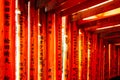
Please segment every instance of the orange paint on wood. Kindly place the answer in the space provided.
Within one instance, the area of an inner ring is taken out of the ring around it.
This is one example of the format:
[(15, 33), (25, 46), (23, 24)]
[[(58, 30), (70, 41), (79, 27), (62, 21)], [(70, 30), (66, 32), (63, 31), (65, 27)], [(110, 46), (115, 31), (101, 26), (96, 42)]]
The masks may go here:
[(25, 5), (24, 0), (22, 0), (18, 2), (19, 6), (20, 13), (19, 16), (20, 32), (20, 70), (19, 68), (20, 72), (20, 76), (19, 74), (21, 80), (22, 79), (27, 80), (28, 76), (28, 54), (27, 49), (28, 51), (28, 45), (27, 47), (28, 43), (27, 40), (28, 42), (28, 26), (27, 13), (27, 9), (29, 8), (25, 7)]
[(40, 71), (40, 75), (39, 75), (41, 80), (47, 80), (47, 55), (46, 51), (47, 53), (46, 46), (47, 48), (46, 41), (47, 41), (46, 34), (47, 30), (46, 32), (46, 12), (45, 14), (44, 9), (41, 9), (40, 12), (40, 25), (41, 23), (40, 30), (40, 57), (39, 55), (40, 65), (38, 66), (41, 66)]
[(87, 51), (87, 42), (86, 33), (87, 32), (83, 31), (82, 39), (82, 43), (81, 43), (83, 48), (82, 49), (81, 56), (82, 54), (82, 73), (81, 77), (83, 80), (87, 80), (87, 64), (88, 66), (87, 58), (88, 60)]
[(71, 49), (72, 44), (71, 46), (71, 26), (72, 28), (71, 21), (71, 16), (66, 16), (66, 35), (67, 35), (66, 39), (67, 49), (67, 54), (66, 52), (67, 56), (66, 59), (67, 57), (66, 66), (66, 75), (65, 73), (66, 80), (71, 80), (71, 64), (72, 66), (71, 61), (72, 59), (71, 58), (72, 54)]
[(30, 79), (37, 80), (38, 78), (38, 74), (37, 76), (38, 72), (38, 62), (37, 64), (38, 56), (38, 29), (37, 31), (38, 27), (38, 14), (37, 16), (38, 12), (36, 11), (35, 10), (32, 6), (30, 10), (31, 13), (30, 18), (30, 23), (31, 21), (30, 26), (30, 42), (31, 40), (30, 45)]
[(0, 65), (0, 79), (3, 80), (5, 72), (4, 74), (5, 70), (4, 65), (4, 0), (0, 0), (0, 6), (1, 4), (0, 11), (0, 19), (1, 17), (0, 22), (1, 22), (0, 27), (0, 62), (1, 60)]
[(72, 44), (71, 49), (71, 53), (72, 51), (71, 56), (71, 79), (75, 80), (73, 79), (77, 80), (78, 78), (78, 29), (76, 23), (77, 22), (73, 22), (71, 32), (71, 46)]
[(55, 19), (56, 27), (56, 36), (55, 34), (56, 38), (56, 80), (61, 80), (62, 78), (62, 24), (61, 26), (62, 22), (62, 17), (58, 14), (54, 15), (56, 16), (56, 21)]
[(56, 66), (55, 61), (55, 55), (56, 57), (55, 52), (55, 18), (54, 14), (50, 13), (48, 13), (47, 18), (47, 80), (52, 80), (56, 78), (55, 74), (56, 76), (56, 69), (55, 64)]
[[(4, 3), (4, 47), (3, 45), (4, 49), (4, 53), (3, 51), (4, 57), (4, 62), (3, 60), (4, 64), (5, 69), (4, 67), (5, 71), (3, 72), (5, 72), (3, 80), (4, 79), (11, 79), (11, 80), (15, 79), (15, 45), (14, 47), (15, 43), (14, 44), (15, 40), (15, 33), (14, 29), (15, 31), (15, 26), (14, 21), (15, 23), (15, 18), (12, 16), (15, 16), (15, 12), (14, 14), (15, 10), (15, 4), (13, 0), (5, 0)], [(13, 34), (10, 33), (13, 31)]]

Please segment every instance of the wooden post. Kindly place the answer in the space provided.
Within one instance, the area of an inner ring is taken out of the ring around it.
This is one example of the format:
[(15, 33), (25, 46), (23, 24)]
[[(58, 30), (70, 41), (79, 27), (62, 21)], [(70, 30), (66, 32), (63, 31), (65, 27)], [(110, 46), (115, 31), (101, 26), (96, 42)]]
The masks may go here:
[(88, 58), (87, 55), (87, 39), (86, 32), (84, 30), (83, 32), (82, 45), (83, 49), (82, 47), (81, 57), (82, 55), (82, 77), (81, 75), (82, 79), (83, 80), (87, 80), (87, 63), (88, 65), (87, 58)]
[(28, 17), (27, 19), (28, 15), (27, 16), (28, 11), (27, 13), (28, 10), (27, 9), (29, 8), (25, 7), (25, 5), (24, 0), (22, 0), (18, 2), (19, 6), (20, 13), (19, 16), (20, 32), (20, 46), (19, 44), (20, 48), (20, 70), (19, 68), (20, 72), (20, 76), (19, 74), (21, 80), (22, 79), (27, 79), (28, 77), (28, 51), (27, 53), (28, 47), (28, 19), (27, 21)]
[(4, 78), (5, 73), (2, 72), (5, 72), (5, 69), (4, 65), (5, 67), (4, 60), (4, 7), (5, 3), (4, 5), (4, 0), (0, 0), (0, 6), (1, 4), (0, 11), (0, 19), (1, 17), (0, 22), (1, 22), (0, 27), (0, 54), (1, 52), (0, 57), (0, 62), (1, 60), (0, 67), (0, 79), (3, 80)]
[(40, 21), (39, 21), (41, 25), (39, 26), (40, 28), (39, 32), (40, 30), (40, 35), (39, 33), (40, 37), (39, 35), (40, 41), (40, 53), (37, 54), (39, 55), (38, 58), (39, 58), (38, 61), (39, 59), (38, 64), (39, 68), (38, 66), (39, 69), (38, 69), (40, 72), (40, 74), (38, 73), (40, 77), (41, 78), (37, 80), (47, 80), (47, 57), (46, 48), (47, 50), (46, 45), (47, 47), (46, 40), (47, 42), (46, 34), (47, 30), (46, 32), (46, 21), (47, 23), (46, 18), (46, 12), (45, 14), (44, 9), (43, 7), (40, 11)]
[(56, 48), (55, 34), (56, 34), (55, 31), (55, 14), (54, 14), (51, 12), (50, 11), (47, 15), (47, 45), (46, 43), (47, 47), (47, 80), (52, 80), (56, 79), (56, 53), (55, 46)]
[(67, 49), (67, 54), (66, 52), (67, 56), (66, 59), (67, 57), (66, 68), (66, 75), (65, 73), (66, 80), (71, 80), (71, 64), (72, 66), (71, 61), (72, 59), (71, 58), (72, 54), (71, 49), (72, 45), (71, 47), (71, 38), (72, 40), (71, 35), (71, 28), (72, 30), (71, 26), (72, 28), (71, 16), (66, 16), (66, 35), (67, 35), (66, 39)]
[(73, 22), (71, 29), (71, 53), (72, 51), (71, 56), (71, 79), (74, 80), (78, 80), (78, 33), (79, 33), (76, 22)]
[(62, 17), (58, 14), (56, 14), (56, 20), (55, 21), (56, 27), (55, 31), (56, 29), (56, 36), (55, 34), (56, 38), (56, 79), (54, 80), (62, 80)]
[(35, 80), (39, 79), (38, 78), (38, 74), (37, 76), (38, 72), (38, 61), (37, 63), (38, 59), (38, 10), (35, 10), (34, 5), (33, 7), (34, 1), (31, 0), (30, 16), (30, 79)]
[(2, 32), (4, 37), (3, 40), (4, 40), (3, 45), (4, 50), (3, 50), (2, 54), (4, 55), (3, 60), (4, 60), (3, 63), (4, 61), (4, 66), (2, 66), (4, 70), (2, 74), (4, 74), (4, 77), (2, 77), (3, 80), (7, 79), (8, 80), (14, 80), (15, 78), (15, 16), (14, 18), (15, 14), (15, 4), (14, 0), (4, 0), (3, 5), (4, 3), (4, 7), (3, 11), (0, 12), (4, 12), (3, 16), (4, 22), (3, 21), (4, 28), (1, 29), (3, 29)]

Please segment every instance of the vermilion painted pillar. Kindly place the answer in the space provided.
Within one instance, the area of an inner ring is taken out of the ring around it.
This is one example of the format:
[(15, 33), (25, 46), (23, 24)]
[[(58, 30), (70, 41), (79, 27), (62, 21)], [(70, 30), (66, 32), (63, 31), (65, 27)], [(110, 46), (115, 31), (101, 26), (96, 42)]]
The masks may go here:
[(55, 47), (56, 51), (56, 80), (62, 80), (62, 17), (58, 14), (54, 15), (56, 16), (55, 22), (56, 28), (55, 27), (56, 33), (55, 37), (56, 35), (56, 49)]
[(38, 58), (38, 10), (35, 10), (34, 13), (34, 19), (35, 17), (34, 22), (35, 20), (33, 28), (34, 33), (33, 31), (34, 37), (33, 36), (34, 40), (33, 38), (34, 45), (34, 67), (35, 69), (33, 75), (34, 73), (34, 80), (37, 80), (38, 76), (37, 73), (38, 75), (38, 60), (37, 62)]
[(74, 23), (73, 21), (72, 25), (71, 29), (72, 27), (71, 32), (71, 80), (78, 80), (78, 28), (75, 21)]
[(56, 48), (55, 34), (56, 34), (55, 31), (55, 15), (51, 12), (50, 11), (47, 15), (47, 39), (46, 37), (47, 42), (46, 47), (47, 45), (47, 80), (55, 80), (56, 78), (56, 53), (55, 46)]
[(83, 33), (82, 29), (79, 29), (79, 59), (78, 72), (79, 70), (78, 75), (78, 80), (82, 80), (82, 58), (83, 46)]
[(4, 48), (3, 53), (0, 54), (4, 54), (3, 60), (4, 66), (3, 65), (4, 69), (3, 67), (4, 70), (2, 74), (4, 74), (4, 78), (3, 76), (2, 80), (7, 80), (5, 79), (10, 80), (14, 80), (15, 78), (15, 1), (13, 0), (4, 0), (4, 8), (2, 12), (4, 12), (3, 18), (4, 20), (3, 24), (4, 28), (3, 28), (2, 32), (4, 32), (4, 40), (3, 45), (4, 43), (3, 48)]
[(30, 46), (30, 79), (33, 80), (37, 80), (38, 78), (38, 74), (37, 76), (38, 72), (38, 10), (35, 10), (34, 6), (32, 5), (34, 5), (34, 1), (32, 0), (30, 2), (31, 6), (30, 4), (31, 8), (30, 6), (30, 44), (29, 42)]
[(90, 52), (90, 62), (89, 66), (90, 64), (89, 73), (90, 76), (89, 77), (90, 80), (95, 80), (100, 78), (98, 77), (97, 76), (98, 72), (99, 74), (98, 70), (98, 66), (97, 68), (98, 64), (97, 59), (98, 57), (97, 48), (98, 50), (97, 45), (97, 34), (93, 33), (95, 32), (90, 32), (90, 36), (89, 40), (90, 42), (89, 46)]
[[(91, 73), (91, 68), (89, 67), (93, 67), (93, 64), (92, 66), (91, 61), (93, 57), (92, 58), (93, 54), (92, 55), (91, 57), (92, 46), (93, 42), (92, 44), (92, 37), (90, 32), (86, 31), (87, 43), (86, 42), (87, 46), (87, 49), (86, 47), (87, 53), (87, 80), (89, 80), (91, 78), (90, 71)], [(93, 72), (93, 74), (94, 74), (94, 73)]]
[(27, 13), (28, 9), (27, 11), (28, 7), (25, 7), (25, 5), (24, 0), (20, 0), (18, 4), (19, 4), (19, 8), (20, 12), (19, 17), (20, 31), (20, 70), (19, 68), (20, 72), (20, 76), (19, 74), (20, 78), (20, 79), (24, 79), (24, 80), (28, 79), (28, 13), (27, 15), (28, 11)]
[(11, 0), (10, 3), (11, 4), (10, 9), (11, 7), (10, 16), (11, 16), (10, 19), (10, 24), (11, 22), (10, 27), (10, 34), (9, 32), (10, 40), (10, 56), (11, 66), (11, 70), (10, 68), (11, 72), (10, 75), (11, 73), (11, 79), (15, 79), (15, 48), (16, 50), (15, 45), (15, 0)]
[(81, 43), (83, 48), (82, 49), (81, 55), (82, 57), (82, 77), (81, 75), (82, 79), (83, 80), (87, 80), (87, 69), (88, 61), (87, 62), (88, 58), (87, 54), (88, 56), (87, 51), (87, 39), (86, 32), (84, 30), (83, 33), (82, 42)]
[(4, 73), (2, 72), (5, 72), (5, 68), (4, 59), (4, 0), (0, 0), (0, 6), (1, 4), (0, 11), (0, 19), (1, 17), (0, 22), (1, 22), (0, 27), (0, 62), (1, 60), (0, 65), (0, 79), (3, 80), (4, 78)]
[(23, 16), (24, 14), (23, 24), (24, 28), (23, 26), (23, 35), (24, 37), (23, 40), (24, 38), (23, 43), (23, 48), (24, 46), (23, 50), (24, 56), (23, 62), (24, 60), (24, 72), (23, 72), (26, 80), (27, 78), (28, 80), (28, 14), (27, 16), (28, 11), (27, 13), (28, 7), (24, 7), (25, 12), (24, 12)]
[[(37, 76), (39, 76), (38, 80), (47, 80), (47, 60), (46, 47), (47, 46), (46, 41), (47, 41), (46, 34), (46, 12), (45, 14), (44, 9), (43, 7), (40, 11), (40, 16), (39, 14), (40, 20), (41, 21), (39, 21), (41, 25), (40, 26), (40, 31), (39, 29), (40, 33), (39, 36), (40, 34), (40, 53), (37, 54), (39, 55), (38, 58), (39, 62), (38, 60), (38, 65), (39, 67), (38, 68), (39, 72), (41, 72), (37, 74), (40, 74)], [(41, 70), (39, 70), (39, 69), (40, 69)]]
[[(105, 44), (104, 47), (104, 51), (102, 56), (100, 56), (104, 58), (103, 59), (104, 67), (103, 65), (104, 73), (103, 71), (104, 77), (102, 77), (106, 80), (109, 79), (109, 68), (110, 70), (109, 61), (109, 51), (110, 49), (109, 44)], [(101, 50), (102, 50), (102, 49), (101, 48)]]
[(66, 41), (65, 41), (67, 45), (67, 54), (66, 52), (67, 56), (66, 59), (67, 57), (66, 68), (66, 75), (65, 73), (66, 80), (71, 80), (71, 64), (72, 66), (71, 61), (72, 59), (71, 58), (72, 54), (71, 49), (72, 45), (71, 44), (71, 31), (72, 27), (71, 29), (72, 25), (71, 20), (71, 16), (66, 16), (66, 34), (67, 38), (66, 36)]
[(118, 55), (118, 75), (120, 75), (120, 46), (118, 46), (116, 51)]
[(97, 77), (95, 77), (99, 79), (97, 80), (101, 80), (100, 77), (100, 59), (99, 46), (99, 42), (100, 44), (99, 39), (100, 41), (99, 36), (97, 33), (95, 36), (96, 39), (95, 39), (97, 43), (96, 44), (96, 52), (95, 50), (96, 54), (96, 64), (97, 68), (96, 66), (96, 72), (99, 72), (97, 73), (96, 74)]
[(118, 76), (118, 55), (116, 51), (116, 45), (114, 44), (112, 44), (110, 50), (110, 54), (111, 52), (110, 57), (110, 78)]
[(99, 34), (98, 41), (98, 54), (99, 52), (98, 56), (99, 62), (98, 60), (99, 64), (99, 67), (98, 65), (99, 70), (99, 74), (98, 72), (100, 79), (100, 80), (104, 80), (104, 66), (105, 62), (104, 58), (105, 50), (105, 45), (103, 44), (103, 40), (100, 36)]

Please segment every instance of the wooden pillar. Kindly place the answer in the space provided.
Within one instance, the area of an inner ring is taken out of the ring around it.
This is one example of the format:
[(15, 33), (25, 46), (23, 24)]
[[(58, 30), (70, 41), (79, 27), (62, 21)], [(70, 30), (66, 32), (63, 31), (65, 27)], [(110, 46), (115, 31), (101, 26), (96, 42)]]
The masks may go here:
[[(103, 58), (104, 68), (103, 66), (104, 72), (103, 71), (104, 75), (104, 79), (107, 80), (109, 79), (109, 67), (110, 69), (109, 62), (109, 46), (110, 45), (106, 44), (104, 46)], [(101, 50), (102, 50), (102, 49), (101, 48)]]
[(15, 4), (14, 0), (3, 0), (5, 1), (0, 1), (1, 7), (0, 9), (1, 11), (0, 15), (1, 19), (1, 23), (0, 27), (1, 27), (0, 31), (1, 35), (0, 38), (1, 36), (0, 43), (0, 54), (1, 52), (0, 59), (1, 60), (0, 67), (0, 79), (3, 80), (14, 80), (15, 78)]
[(90, 58), (89, 56), (90, 60), (90, 64), (88, 65), (90, 65), (89, 70), (89, 80), (96, 80), (97, 79), (98, 80), (99, 78), (100, 77), (96, 75), (100, 72), (98, 72), (98, 66), (99, 68), (97, 60), (99, 54), (97, 52), (97, 48), (98, 50), (97, 45), (98, 47), (97, 42), (97, 34), (93, 33), (95, 32), (90, 32), (90, 36), (89, 41), (90, 43), (88, 48), (90, 49)]
[(110, 48), (110, 54), (111, 52), (110, 57), (110, 78), (115, 77), (117, 76), (118, 70), (118, 56), (116, 51), (116, 47), (115, 44), (112, 44)]
[(55, 34), (56, 38), (56, 49), (55, 47), (56, 51), (56, 80), (62, 80), (62, 17), (58, 14), (56, 14), (55, 24), (56, 26), (55, 25), (56, 29), (55, 28), (56, 32), (56, 36)]
[(71, 16), (67, 16), (66, 21), (66, 33), (67, 37), (66, 37), (67, 51), (67, 55), (66, 59), (67, 57), (66, 69), (66, 73), (65, 77), (66, 75), (66, 80), (71, 80), (71, 64), (72, 66), (71, 62), (71, 58), (72, 54), (71, 49), (72, 45), (71, 47), (71, 28), (72, 30), (71, 26), (72, 28)]
[(82, 45), (83, 46), (81, 54), (82, 58), (82, 77), (81, 75), (82, 79), (83, 80), (87, 80), (87, 63), (88, 65), (87, 58), (88, 60), (87, 53), (87, 39), (86, 32), (84, 30), (83, 32)]
[(93, 45), (92, 40), (92, 34), (90, 32), (86, 31), (87, 41), (86, 45), (87, 43), (87, 49), (86, 47), (87, 53), (87, 80), (90, 80), (91, 77), (92, 79), (91, 75), (95, 73), (93, 73), (90, 75), (91, 69), (93, 71), (91, 67), (95, 66), (91, 64), (92, 59), (93, 57), (92, 58), (93, 54), (91, 54), (92, 50), (92, 43)]
[(20, 48), (20, 70), (19, 68), (20, 72), (20, 76), (19, 74), (20, 78), (21, 79), (27, 79), (28, 77), (28, 50), (27, 52), (28, 48), (28, 17), (27, 12), (28, 14), (27, 10), (28, 11), (27, 9), (29, 8), (25, 7), (25, 5), (28, 5), (24, 3), (24, 0), (22, 0), (18, 2), (19, 6), (19, 12), (20, 10), (19, 19), (19, 23), (20, 27), (19, 25), (20, 28), (19, 32), (20, 30), (20, 46), (19, 44)]
[(73, 22), (72, 24), (71, 31), (71, 80), (78, 80), (78, 29), (76, 23), (77, 22)]
[(4, 78), (4, 74), (6, 74), (2, 72), (5, 72), (5, 69), (4, 65), (5, 67), (4, 60), (4, 7), (5, 3), (4, 5), (4, 0), (0, 0), (0, 6), (1, 4), (0, 11), (0, 19), (1, 17), (0, 22), (1, 22), (0, 27), (0, 62), (1, 60), (0, 67), (0, 79), (3, 80)]
[(37, 76), (38, 72), (38, 10), (35, 10), (34, 5), (34, 1), (32, 0), (31, 0), (30, 4), (31, 2), (30, 13), (30, 79), (35, 80), (39, 79), (38, 78), (38, 74)]
[(120, 46), (117, 47), (118, 61), (118, 76), (120, 76)]
[(47, 15), (47, 45), (46, 43), (47, 47), (47, 80), (55, 80), (56, 78), (56, 53), (55, 46), (56, 48), (55, 34), (56, 34), (55, 31), (55, 14), (54, 14), (51, 12), (50, 11)]
[(38, 69), (40, 73), (38, 73), (39, 75), (37, 76), (39, 76), (38, 80), (47, 80), (47, 60), (46, 47), (47, 46), (46, 41), (47, 41), (46, 34), (47, 30), (46, 32), (46, 12), (45, 14), (44, 9), (43, 7), (40, 11), (40, 16), (39, 14), (40, 19), (39, 23), (40, 22), (39, 28), (40, 27), (39, 31), (40, 31), (38, 39), (39, 37), (40, 41), (39, 46), (40, 44), (40, 46), (38, 50), (40, 50), (40, 52), (38, 52)]
[[(24, 62), (24, 75), (25, 79), (28, 79), (28, 7), (24, 7), (24, 16), (23, 23), (24, 23), (23, 27), (24, 25), (23, 29), (23, 33), (24, 39), (23, 43), (24, 45), (23, 44), (24, 49), (23, 47), (24, 59), (23, 58)], [(26, 3), (26, 5), (27, 5), (27, 4)]]
[(101, 38), (99, 34), (98, 35), (98, 69), (99, 73), (98, 74), (100, 75), (98, 75), (100, 79), (100, 80), (104, 80), (104, 68), (105, 60), (104, 55), (105, 57), (104, 53), (105, 55), (105, 47), (103, 43), (103, 39)]
[(99, 80), (101, 80), (100, 71), (101, 73), (100, 65), (101, 67), (100, 60), (100, 39), (99, 34), (95, 34), (97, 35), (96, 39), (97, 37), (97, 41), (96, 46), (97, 44), (96, 49), (96, 67), (97, 65), (96, 70), (97, 74), (96, 72), (96, 78)]
[(78, 80), (82, 80), (82, 47), (83, 49), (82, 43), (83, 39), (82, 39), (83, 37), (83, 33), (81, 29), (79, 29), (79, 59), (78, 72)]

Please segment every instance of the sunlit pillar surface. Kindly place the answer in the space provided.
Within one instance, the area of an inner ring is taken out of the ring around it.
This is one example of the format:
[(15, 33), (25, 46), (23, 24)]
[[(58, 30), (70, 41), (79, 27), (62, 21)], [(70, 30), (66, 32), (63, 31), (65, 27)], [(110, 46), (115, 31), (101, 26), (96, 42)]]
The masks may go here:
[(20, 80), (20, 69), (19, 71), (20, 67), (20, 30), (19, 17), (20, 12), (18, 6), (18, 0), (16, 0), (16, 5), (15, 9), (16, 7), (15, 13), (16, 13), (15, 17), (16, 29), (16, 37), (15, 35), (16, 41), (15, 39), (16, 43), (15, 41), (16, 45), (16, 59), (15, 57), (16, 64), (15, 62), (16, 66), (15, 65), (16, 69), (16, 80)]
[(40, 10), (38, 10), (38, 80), (42, 80), (42, 75), (41, 77), (42, 70), (41, 72), (42, 66), (43, 65), (40, 65), (41, 60), (39, 59), (41, 58), (40, 53), (41, 53), (40, 48), (41, 37), (40, 30), (41, 25), (40, 20)]
[(111, 70), (111, 51), (112, 47), (111, 49), (112, 45), (110, 44), (108, 44), (108, 58), (109, 64), (109, 68), (108, 72), (109, 70), (109, 74), (108, 78), (110, 78)]
[(109, 67), (109, 71), (108, 69), (109, 73), (109, 77), (107, 78), (111, 78), (110, 77), (111, 65), (110, 61), (111, 63), (111, 44), (108, 44), (108, 55)]
[(62, 17), (62, 67), (63, 65), (62, 74), (62, 80), (66, 80), (66, 76), (67, 72), (66, 69), (67, 71), (67, 63), (66, 65), (67, 61), (67, 45), (66, 40), (67, 42), (66, 38), (67, 40), (66, 29), (66, 17)]
[(28, 80), (30, 80), (30, 29), (31, 31), (30, 26), (30, 0), (28, 3)]
[(82, 46), (83, 48), (82, 43), (82, 35), (83, 37), (82, 32), (79, 28), (79, 61), (78, 65), (79, 63), (78, 68), (78, 80), (82, 80), (81, 77), (82, 79), (81, 74), (82, 76)]
[(88, 57), (87, 62), (88, 60), (87, 65), (87, 80), (91, 79), (90, 78), (90, 59), (91, 49), (90, 51), (91, 45), (90, 38), (90, 34), (88, 34), (88, 38), (87, 47), (87, 59)]

